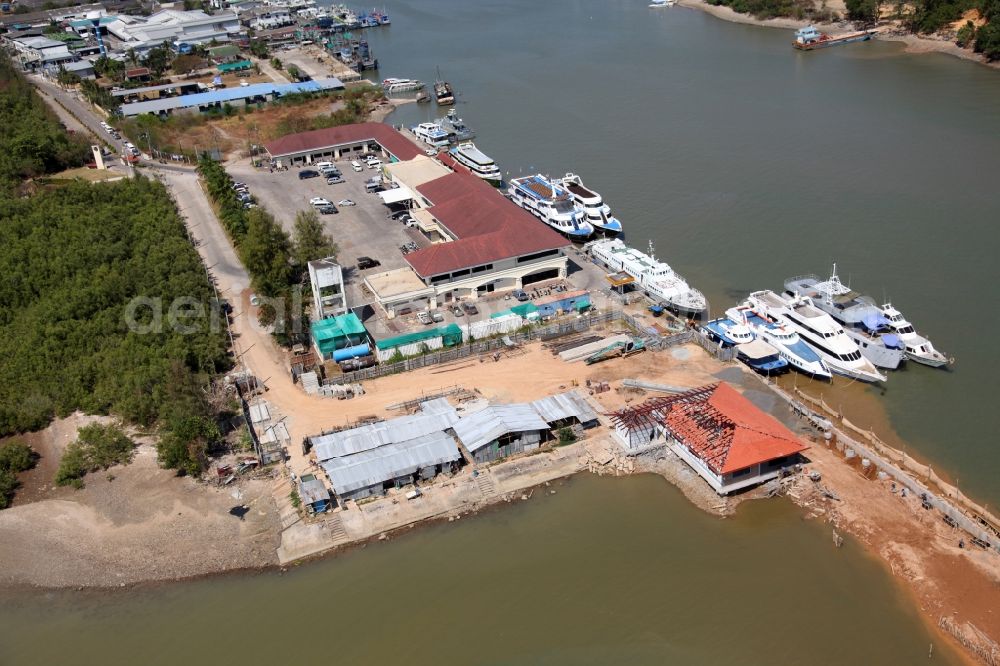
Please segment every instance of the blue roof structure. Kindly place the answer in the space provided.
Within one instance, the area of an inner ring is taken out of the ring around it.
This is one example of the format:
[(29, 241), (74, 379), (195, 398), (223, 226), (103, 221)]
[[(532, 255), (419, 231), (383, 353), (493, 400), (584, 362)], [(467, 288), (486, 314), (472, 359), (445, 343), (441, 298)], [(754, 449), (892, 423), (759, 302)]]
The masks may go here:
[(124, 116), (129, 117), (149, 113), (159, 113), (184, 108), (207, 106), (256, 97), (277, 96), (298, 93), (311, 93), (345, 88), (340, 79), (332, 78), (285, 84), (261, 83), (175, 97), (152, 100), (122, 105), (121, 112)]

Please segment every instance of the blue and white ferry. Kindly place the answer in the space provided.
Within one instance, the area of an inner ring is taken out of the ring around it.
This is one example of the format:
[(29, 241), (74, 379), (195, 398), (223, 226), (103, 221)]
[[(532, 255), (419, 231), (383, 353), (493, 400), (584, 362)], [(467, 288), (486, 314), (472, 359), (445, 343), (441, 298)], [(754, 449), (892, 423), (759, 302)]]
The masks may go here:
[(702, 328), (709, 338), (723, 346), (736, 348), (737, 358), (753, 370), (764, 375), (771, 376), (786, 373), (790, 365), (778, 349), (762, 340), (756, 339), (749, 325), (741, 320), (734, 320), (724, 317), (707, 322)]
[(536, 216), (551, 227), (573, 239), (582, 241), (594, 234), (594, 227), (586, 218), (585, 213), (575, 204), (571, 194), (566, 190), (542, 175), (535, 175), (512, 179), (507, 191), (508, 197), (517, 205)]
[(745, 322), (756, 338), (768, 343), (794, 368), (812, 377), (829, 379), (832, 375), (830, 370), (818, 354), (798, 336), (797, 332), (789, 327), (766, 319), (756, 312), (747, 302), (729, 309), (726, 313), (729, 320)]

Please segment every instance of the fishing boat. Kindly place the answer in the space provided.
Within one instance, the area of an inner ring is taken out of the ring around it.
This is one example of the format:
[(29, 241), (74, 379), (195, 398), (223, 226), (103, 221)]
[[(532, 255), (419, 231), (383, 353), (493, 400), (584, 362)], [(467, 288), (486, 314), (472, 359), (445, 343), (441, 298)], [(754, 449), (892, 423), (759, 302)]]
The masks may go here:
[(790, 278), (785, 281), (785, 294), (789, 296), (800, 294), (810, 297), (814, 305), (842, 325), (847, 335), (853, 339), (865, 357), (878, 367), (896, 370), (906, 358), (905, 346), (873, 299), (862, 295), (840, 282), (835, 263), (830, 278), (822, 281), (817, 275), (806, 275)]
[(652, 0), (648, 6), (651, 8), (655, 8), (670, 7), (676, 4), (676, 0)]
[(451, 105), (455, 102), (453, 90), (450, 84), (441, 78), (440, 70), (438, 68), (437, 77), (433, 87), (437, 104), (441, 106)]
[(841, 35), (833, 36), (821, 32), (812, 25), (796, 30), (793, 47), (799, 50), (807, 51), (856, 42), (867, 41), (877, 34), (878, 30), (868, 30)]
[(416, 79), (398, 78), (389, 77), (382, 81), (382, 86), (385, 93), (390, 94), (420, 90), (426, 87), (424, 83)]
[(666, 263), (656, 259), (652, 241), (649, 242), (649, 253), (645, 254), (626, 245), (620, 238), (593, 241), (585, 248), (590, 252), (591, 256), (613, 271), (626, 273), (632, 277), (637, 285), (650, 297), (663, 303), (672, 310), (680, 314), (700, 317), (707, 308), (707, 302), (703, 294), (698, 290), (689, 286), (685, 279), (677, 273)]
[(462, 119), (458, 117), (456, 109), (452, 108), (448, 112), (446, 116), (436, 121), (442, 128), (450, 134), (453, 142), (468, 141), (476, 137), (473, 129), (466, 124)]
[(555, 181), (557, 185), (565, 187), (570, 193), (575, 201), (584, 211), (589, 222), (598, 230), (616, 234), (622, 232), (622, 224), (616, 217), (612, 216), (610, 208), (603, 200), (600, 194), (584, 186), (581, 177), (572, 173), (567, 173), (564, 177)]
[(863, 356), (857, 345), (834, 319), (814, 305), (808, 296), (783, 297), (769, 290), (751, 293), (747, 301), (756, 313), (767, 320), (784, 324), (796, 332), (802, 340), (814, 350), (832, 372), (864, 382), (884, 382), (886, 379), (867, 358)]
[(463, 142), (449, 151), (458, 163), (464, 166), (476, 176), (498, 186), (502, 183), (502, 175), (494, 160), (486, 155), (471, 142)]
[(793, 329), (780, 323), (767, 319), (756, 312), (747, 301), (726, 311), (727, 318), (731, 321), (743, 322), (749, 327), (756, 339), (763, 340), (775, 348), (791, 367), (811, 377), (826, 379), (831, 378), (831, 372), (817, 353), (803, 341)]
[(556, 186), (551, 180), (540, 174), (512, 179), (507, 191), (507, 196), (517, 205), (536, 216), (549, 226), (575, 240), (584, 240), (593, 234), (594, 228), (586, 219), (582, 211), (575, 205), (571, 196), (565, 189)]
[(448, 146), (450, 142), (449, 134), (441, 128), (439, 124), (431, 122), (425, 122), (409, 128), (415, 137), (426, 144), (436, 147), (441, 147)]

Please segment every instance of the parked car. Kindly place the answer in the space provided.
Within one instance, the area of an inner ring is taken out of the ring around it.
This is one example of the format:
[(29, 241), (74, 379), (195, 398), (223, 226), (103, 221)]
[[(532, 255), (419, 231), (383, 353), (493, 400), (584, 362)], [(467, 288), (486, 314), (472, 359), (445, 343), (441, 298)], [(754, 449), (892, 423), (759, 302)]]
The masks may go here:
[(521, 302), (528, 301), (529, 297), (527, 293), (520, 289), (516, 289), (513, 293), (514, 298)]
[(356, 203), (349, 199), (343, 199), (339, 201), (338, 200), (337, 205), (342, 206), (348, 206), (348, 207), (357, 205), (356, 204)]
[(330, 205), (320, 206), (315, 209), (320, 213), (324, 215), (331, 214), (336, 214), (339, 212), (337, 208), (331, 204)]
[(321, 171), (328, 168), (335, 168), (335, 165), (331, 162), (327, 161), (323, 161), (314, 164), (313, 166), (317, 169)]
[(314, 178), (320, 175), (318, 171), (307, 169), (299, 171), (298, 176), (300, 180)]
[(467, 302), (463, 302), (462, 307), (465, 312), (470, 315), (476, 315), (480, 313), (474, 304)]
[(357, 258), (357, 267), (359, 270), (363, 270), (380, 266), (380, 262), (367, 256), (363, 256)]
[(310, 205), (316, 207), (333, 205), (330, 201), (324, 198), (320, 197), (314, 197), (309, 200)]
[(360, 162), (359, 162), (355, 160), (351, 162), (351, 166), (354, 172), (359, 172), (363, 171), (363, 168)]
[(432, 157), (436, 156), (437, 154), (437, 150), (432, 148), (431, 149), (427, 149), (424, 151), (425, 155)]
[(439, 312), (435, 311), (431, 314), (432, 320), (436, 323), (440, 323), (444, 321), (444, 315)]
[(460, 317), (464, 316), (464, 311), (458, 306), (454, 306), (451, 310), (452, 314), (456, 317)]
[(417, 318), (420, 323), (424, 325), (430, 325), (433, 321), (430, 315), (427, 311), (421, 311), (417, 313)]
[(399, 220), (402, 218), (409, 217), (409, 210), (400, 210), (390, 214), (390, 219), (395, 220)]
[(338, 174), (339, 175), (328, 177), (326, 181), (329, 185), (344, 183), (345, 181), (342, 176)]
[(381, 167), (382, 163), (380, 159), (376, 158), (374, 158), (367, 160), (368, 169), (377, 169)]

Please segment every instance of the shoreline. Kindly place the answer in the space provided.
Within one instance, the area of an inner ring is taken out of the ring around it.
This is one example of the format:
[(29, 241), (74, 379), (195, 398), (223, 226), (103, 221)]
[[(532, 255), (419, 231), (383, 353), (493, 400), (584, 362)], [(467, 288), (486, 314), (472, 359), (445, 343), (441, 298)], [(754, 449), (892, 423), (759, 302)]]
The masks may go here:
[[(1000, 61), (990, 62), (971, 50), (962, 48), (950, 41), (907, 33), (895, 29), (887, 30), (882, 29), (874, 39), (882, 41), (902, 43), (906, 45), (903, 54), (941, 53), (994, 69), (1000, 69)], [(748, 14), (739, 13), (726, 6), (709, 4), (706, 0), (677, 0), (677, 6), (701, 11), (719, 19), (731, 22), (768, 28), (789, 29), (796, 29), (810, 25), (827, 28), (832, 34), (846, 32), (840, 25), (827, 23), (817, 23), (785, 17), (768, 19), (758, 19)]]

